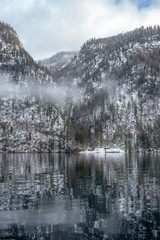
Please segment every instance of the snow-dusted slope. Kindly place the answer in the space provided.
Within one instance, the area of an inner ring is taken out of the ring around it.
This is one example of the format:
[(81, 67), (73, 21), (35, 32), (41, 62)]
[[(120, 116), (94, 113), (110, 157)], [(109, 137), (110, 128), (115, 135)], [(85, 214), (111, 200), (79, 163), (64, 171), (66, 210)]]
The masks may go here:
[(31, 82), (42, 83), (43, 81), (52, 82), (51, 74), (38, 66), (34, 61), (32, 57), (27, 53), (19, 39), (16, 33), (11, 26), (8, 25), (3, 23), (0, 23), (0, 68), (1, 72), (9, 74), (13, 81), (14, 81), (23, 85), (29, 85), (30, 83)]
[(9, 25), (0, 22), (0, 102), (0, 151), (50, 151), (57, 150), (63, 135), (66, 118), (63, 113), (63, 108), (58, 98), (57, 87), (55, 82), (50, 73), (42, 67), (39, 67), (25, 50), (20, 42), (16, 33)]
[(76, 139), (80, 138), (83, 144), (88, 144), (92, 147), (96, 145), (106, 146), (107, 145), (117, 145), (127, 149), (136, 148), (147, 148), (151, 147), (158, 148), (160, 147), (160, 71), (159, 63), (160, 41), (160, 26), (155, 27), (141, 28), (127, 33), (104, 39), (91, 39), (84, 44), (79, 52), (70, 65), (66, 67), (66, 73), (63, 72), (59, 78), (62, 82), (67, 79), (73, 83), (76, 87), (80, 88), (81, 94), (81, 105), (74, 107), (72, 113), (72, 122), (74, 127)]
[(69, 151), (88, 148), (93, 149), (96, 147), (120, 147), (127, 150), (143, 148), (160, 148), (160, 59), (159, 55), (160, 51), (160, 27), (141, 28), (125, 34), (121, 34), (113, 37), (101, 39), (91, 39), (84, 44), (78, 53), (59, 53), (49, 59), (35, 63), (31, 56), (26, 52), (18, 38), (16, 32), (7, 24), (0, 23), (0, 71), (1, 75), (0, 79), (1, 83), (0, 96), (0, 151), (54, 151), (65, 150)]
[(69, 52), (62, 51), (62, 52), (57, 53), (51, 57), (49, 58), (37, 61), (37, 62), (40, 66), (44, 66), (46, 68), (50, 70), (53, 75), (55, 74), (57, 76), (59, 71), (62, 72), (62, 71), (67, 65), (71, 63), (72, 60), (76, 57), (77, 53), (78, 52), (71, 52), (67, 51)]

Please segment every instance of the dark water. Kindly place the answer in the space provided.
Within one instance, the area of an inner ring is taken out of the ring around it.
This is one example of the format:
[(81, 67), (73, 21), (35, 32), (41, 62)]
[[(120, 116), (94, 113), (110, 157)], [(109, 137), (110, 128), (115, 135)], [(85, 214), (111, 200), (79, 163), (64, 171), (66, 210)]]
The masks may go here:
[(130, 155), (123, 154), (87, 155), (81, 154), (77, 155), (57, 154), (53, 155), (43, 154), (0, 154), (0, 239), (35, 239), (39, 240), (50, 239), (61, 239), (65, 240), (69, 239), (80, 239), (84, 240), (88, 239), (131, 240), (148, 239), (146, 240), (160, 239), (160, 154), (149, 154)]

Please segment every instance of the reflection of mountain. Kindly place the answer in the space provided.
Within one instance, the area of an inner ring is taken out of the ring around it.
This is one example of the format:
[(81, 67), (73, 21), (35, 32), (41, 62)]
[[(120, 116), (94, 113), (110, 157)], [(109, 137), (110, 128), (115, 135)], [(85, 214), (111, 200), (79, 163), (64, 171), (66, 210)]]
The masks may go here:
[[(142, 155), (137, 156), (117, 155), (107, 155), (103, 157), (99, 155), (60, 155), (15, 154), (11, 155), (0, 155), (0, 237), (14, 237), (18, 234), (26, 239), (38, 239), (43, 236), (46, 239), (55, 239), (55, 233), (61, 240), (65, 235), (65, 239), (93, 239), (117, 239), (116, 236), (122, 234), (122, 239), (129, 239), (125, 236), (138, 236), (132, 239), (142, 239), (142, 234), (145, 240), (148, 235), (152, 239), (158, 239), (155, 234), (160, 237), (159, 225), (160, 217), (160, 185), (159, 181), (160, 177), (160, 163), (158, 160), (159, 155)], [(35, 235), (35, 238), (30, 238)]]

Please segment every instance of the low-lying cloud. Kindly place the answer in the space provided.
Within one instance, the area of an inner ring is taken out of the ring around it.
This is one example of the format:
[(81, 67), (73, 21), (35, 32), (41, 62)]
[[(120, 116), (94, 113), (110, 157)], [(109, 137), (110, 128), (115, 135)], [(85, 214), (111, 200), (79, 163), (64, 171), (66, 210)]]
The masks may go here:
[(39, 85), (31, 83), (30, 85), (26, 86), (18, 84), (13, 83), (7, 76), (2, 75), (0, 78), (0, 98), (22, 98), (26, 97), (29, 98), (33, 98), (33, 97), (41, 101), (46, 102), (52, 103), (58, 105), (65, 105), (66, 103), (77, 104), (80, 99), (80, 93), (79, 89), (74, 86), (70, 84), (62, 85), (64, 86), (58, 85)]

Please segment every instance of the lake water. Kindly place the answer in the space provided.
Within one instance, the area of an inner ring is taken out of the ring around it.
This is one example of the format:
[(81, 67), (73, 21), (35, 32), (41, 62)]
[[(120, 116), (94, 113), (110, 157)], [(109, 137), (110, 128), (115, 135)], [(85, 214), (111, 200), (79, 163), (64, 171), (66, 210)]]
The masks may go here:
[(131, 155), (120, 153), (103, 155), (98, 154), (80, 154), (76, 155), (64, 154), (0, 154), (0, 239), (27, 239), (47, 240), (53, 239), (74, 240), (98, 239), (119, 240), (160, 239), (160, 155), (156, 153), (144, 154), (135, 154)]

